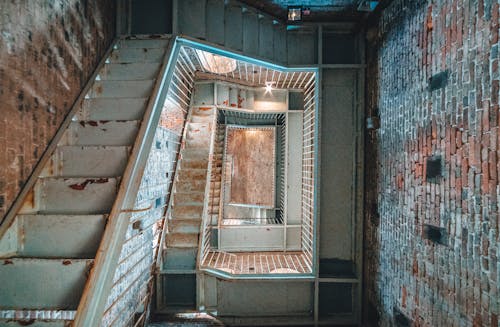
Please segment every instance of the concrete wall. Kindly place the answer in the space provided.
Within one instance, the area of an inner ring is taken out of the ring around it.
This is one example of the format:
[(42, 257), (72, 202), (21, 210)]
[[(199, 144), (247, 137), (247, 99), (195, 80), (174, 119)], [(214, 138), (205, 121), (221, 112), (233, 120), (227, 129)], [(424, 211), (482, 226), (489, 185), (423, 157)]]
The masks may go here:
[(48, 0), (46, 1), (3, 1), (0, 8), (0, 28), (2, 32), (0, 36), (0, 101), (1, 105), (0, 130), (0, 217), (4, 216), (51, 139), (89, 76), (114, 37), (115, 17), (114, 1), (88, 0), (84, 1), (70, 0)]
[[(375, 115), (378, 107), (382, 127), (367, 138), (367, 181), (365, 227), (365, 268), (367, 325), (374, 325), (378, 315), (382, 326), (411, 323), (417, 326), (498, 326), (500, 265), (498, 258), (499, 240), (499, 186), (498, 179), (499, 73), (498, 66), (499, 2), (490, 0), (468, 1), (445, 0), (439, 1), (420, 1), (396, 0), (383, 13), (377, 27), (370, 35), (375, 37), (370, 47), (368, 79), (368, 115)], [(442, 177), (427, 179), (427, 158), (441, 156)], [(448, 84), (433, 83), (436, 89), (432, 91), (428, 89), (430, 77), (448, 70)], [(426, 225), (438, 227), (438, 232), (429, 234)]]

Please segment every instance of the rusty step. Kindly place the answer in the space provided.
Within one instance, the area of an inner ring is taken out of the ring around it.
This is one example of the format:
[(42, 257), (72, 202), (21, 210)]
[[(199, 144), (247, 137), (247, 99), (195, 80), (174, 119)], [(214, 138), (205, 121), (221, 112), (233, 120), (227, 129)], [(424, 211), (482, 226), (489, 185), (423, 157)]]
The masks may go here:
[(198, 246), (198, 234), (190, 233), (169, 233), (167, 236), (167, 250), (168, 252), (168, 248), (197, 248)]
[(201, 220), (202, 219), (172, 219), (168, 221), (168, 230), (173, 233), (198, 234), (200, 230)]
[(174, 206), (172, 209), (172, 213), (171, 215), (173, 219), (201, 219), (203, 210), (203, 205), (183, 205), (181, 206)]

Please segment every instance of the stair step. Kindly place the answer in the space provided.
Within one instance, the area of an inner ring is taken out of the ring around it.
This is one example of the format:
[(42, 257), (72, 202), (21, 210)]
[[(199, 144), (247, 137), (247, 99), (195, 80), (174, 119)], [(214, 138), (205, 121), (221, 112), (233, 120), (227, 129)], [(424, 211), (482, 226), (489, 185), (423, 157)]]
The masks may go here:
[(205, 169), (188, 169), (190, 168), (183, 169), (181, 168), (178, 173), (177, 176), (178, 180), (182, 181), (197, 180), (206, 180), (207, 176), (207, 170)]
[(205, 136), (201, 137), (191, 137), (187, 136), (186, 139), (186, 148), (199, 148), (208, 149), (210, 142), (209, 134)]
[(113, 177), (122, 175), (128, 162), (128, 158), (131, 147), (123, 146), (59, 146), (56, 150), (41, 174), (42, 177), (51, 176), (78, 177)]
[(198, 246), (198, 234), (188, 233), (189, 234), (183, 233), (169, 233), (167, 236), (167, 253), (170, 247), (171, 248), (197, 248)]
[(176, 270), (192, 270), (196, 269), (196, 262), (198, 249), (196, 248), (169, 248), (163, 251), (163, 270), (169, 271)]
[(16, 218), (17, 235), (20, 235), (17, 244), (18, 247), (16, 256), (23, 257), (66, 258), (94, 258), (102, 236), (106, 222), (106, 215), (18, 215)]
[(99, 73), (99, 78), (102, 80), (150, 80), (154, 79), (157, 75), (160, 65), (159, 63), (146, 63), (139, 62), (135, 63), (111, 63), (105, 64)]
[[(0, 326), (5, 327), (18, 327), (23, 326), (27, 324), (31, 327), (66, 327), (71, 325), (72, 319), (64, 320), (60, 319), (56, 320), (51, 320), (43, 318), (32, 318), (28, 319), (24, 318), (24, 314), (27, 310), (23, 310), (23, 318), (18, 318), (0, 319)], [(35, 311), (34, 317), (40, 317), (39, 311)], [(57, 310), (55, 314), (60, 314), (63, 310)], [(73, 318), (76, 314), (72, 314)], [(66, 311), (69, 312), (75, 312), (73, 311)]]
[(175, 233), (198, 234), (200, 230), (201, 220), (202, 219), (179, 219), (175, 218), (175, 219), (168, 220), (169, 228), (168, 228), (170, 232)]
[(27, 309), (58, 309), (67, 310), (76, 309), (80, 300), (87, 277), (93, 261), (92, 259), (42, 259), (13, 258), (9, 259), (2, 259), (0, 266), (0, 280), (4, 281), (0, 284), (0, 309), (14, 309), (18, 308)]
[(172, 214), (173, 219), (201, 219), (203, 210), (203, 206), (197, 205), (183, 205), (181, 206), (174, 206), (172, 209)]
[(71, 145), (103, 145), (114, 146), (133, 145), (140, 125), (140, 121), (89, 121), (85, 122), (75, 122), (71, 123), (68, 133), (68, 143)]
[(144, 48), (122, 47), (122, 48), (114, 50), (108, 60), (112, 63), (118, 63), (151, 62), (162, 62), (165, 52), (165, 48)]
[(205, 188), (206, 181), (204, 180), (199, 180), (185, 181), (181, 179), (178, 179), (175, 183), (175, 191), (178, 192), (193, 192), (191, 191), (198, 192), (204, 192)]
[(213, 107), (192, 107), (191, 110), (192, 115), (199, 116), (212, 116), (214, 113), (215, 108)]
[(204, 196), (204, 192), (186, 192), (188, 193), (180, 192), (176, 192), (173, 196), (173, 204), (174, 206), (183, 205), (189, 205), (196, 204), (203, 205)]
[(50, 177), (48, 178), (39, 178), (35, 186), (34, 193), (31, 201), (27, 201), (21, 210), (20, 214), (31, 214), (35, 213), (52, 214), (102, 214), (109, 213), (114, 202), (119, 182), (119, 178), (66, 178)]
[(212, 120), (211, 116), (201, 115), (192, 115), (190, 121), (192, 123), (210, 123)]
[(100, 81), (95, 81), (88, 95), (91, 98), (142, 98), (148, 97), (150, 96), (155, 80), (123, 81), (110, 81), (102, 80)]
[(116, 46), (120, 49), (129, 48), (165, 48), (168, 46), (170, 39), (162, 38), (156, 38), (154, 39), (128, 39), (120, 40), (119, 44)]
[(208, 165), (208, 158), (202, 159), (194, 159), (186, 158), (186, 157), (181, 160), (180, 165), (181, 169), (207, 169)]
[(90, 98), (84, 100), (81, 108), (76, 116), (77, 120), (81, 121), (90, 120), (138, 120), (142, 119), (148, 100), (147, 96), (142, 98)]
[(182, 160), (208, 160), (209, 153), (209, 149), (197, 148), (186, 148), (182, 149), (181, 154)]

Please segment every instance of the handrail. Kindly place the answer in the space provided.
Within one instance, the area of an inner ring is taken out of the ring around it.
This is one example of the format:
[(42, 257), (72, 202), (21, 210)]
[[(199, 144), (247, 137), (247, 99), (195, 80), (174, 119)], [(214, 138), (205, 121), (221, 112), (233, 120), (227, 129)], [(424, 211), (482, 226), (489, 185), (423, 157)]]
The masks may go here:
[(179, 150), (177, 155), (177, 159), (175, 165), (174, 174), (172, 180), (172, 187), (170, 188), (169, 199), (168, 205), (165, 211), (161, 237), (159, 247), (160, 245), (160, 250), (157, 254), (156, 265), (157, 270), (161, 270), (163, 259), (162, 253), (161, 249), (165, 243), (165, 236), (167, 233), (167, 225), (168, 218), (171, 213), (173, 204), (173, 194), (175, 191), (174, 186), (177, 179), (180, 168), (179, 165), (180, 156), (185, 147), (185, 143), (187, 132), (187, 125), (191, 118), (192, 114), (191, 108), (189, 105), (185, 121), (184, 122), (183, 130), (180, 141)]
[(207, 168), (206, 182), (205, 186), (204, 197), (204, 201), (202, 215), (202, 221), (200, 225), (200, 233), (198, 249), (198, 254), (197, 267), (201, 268), (204, 259), (209, 248), (205, 243), (209, 240), (207, 237), (208, 230), (208, 226), (209, 214), (210, 207), (209, 203), (210, 201), (209, 197), (211, 185), (212, 172), (213, 158), (215, 139), (217, 132), (217, 122), (218, 110), (216, 106), (213, 107), (214, 110), (212, 124), (211, 128), (212, 128), (209, 147), (209, 158)]
[(18, 212), (23, 205), (27, 196), (34, 186), (44, 168), (56, 149), (65, 132), (71, 123), (74, 116), (80, 108), (83, 101), (86, 95), (92, 86), (94, 81), (106, 62), (118, 40), (118, 38), (114, 38), (110, 45), (100, 60), (92, 74), (89, 77), (85, 85), (74, 102), (71, 108), (65, 117), (51, 141), (50, 141), (41, 157), (36, 164), (30, 176), (29, 176), (20, 192), (12, 204), (4, 217), (0, 222), (0, 239), (2, 238), (14, 220)]
[(101, 325), (102, 317), (120, 255), (131, 214), (122, 212), (123, 208), (129, 208), (134, 205), (137, 193), (151, 146), (160, 117), (162, 106), (167, 94), (174, 67), (173, 63), (178, 55), (180, 46), (175, 38), (171, 38), (157, 79), (148, 102), (143, 121), (134, 144), (130, 158), (126, 168), (113, 206), (94, 262), (94, 266), (88, 279), (79, 305), (73, 326), (80, 327), (97, 326)]

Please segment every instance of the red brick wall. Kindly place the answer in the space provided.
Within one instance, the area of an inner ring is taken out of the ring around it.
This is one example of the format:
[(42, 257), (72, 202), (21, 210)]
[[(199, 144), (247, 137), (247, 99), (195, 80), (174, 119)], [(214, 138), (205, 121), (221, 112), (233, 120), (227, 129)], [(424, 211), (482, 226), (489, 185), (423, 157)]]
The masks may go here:
[[(380, 325), (387, 326), (397, 320), (403, 323), (406, 317), (416, 326), (498, 326), (500, 301), (499, 220), (500, 189), (497, 178), (500, 173), (499, 88), (499, 2), (495, 0), (447, 0), (433, 1), (395, 0), (383, 12), (375, 28), (368, 34), (371, 38), (368, 53), (368, 115), (380, 115), (381, 127), (367, 137), (366, 189), (365, 240), (365, 325), (376, 325), (376, 319), (380, 317)], [(440, 155), (443, 161), (443, 177), (435, 181), (426, 180), (426, 160), (432, 155)], [(443, 245), (431, 241), (423, 236), (424, 223), (444, 228)], [(447, 86), (431, 92), (427, 89), (429, 77), (446, 70), (449, 75)]]
[(15, 198), (82, 88), (114, 37), (115, 19), (114, 0), (60, 0), (26, 1), (2, 1), (0, 8), (0, 127), (0, 217), (3, 217)]

